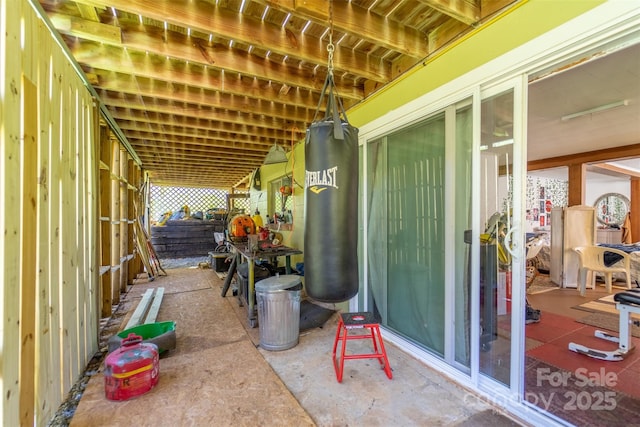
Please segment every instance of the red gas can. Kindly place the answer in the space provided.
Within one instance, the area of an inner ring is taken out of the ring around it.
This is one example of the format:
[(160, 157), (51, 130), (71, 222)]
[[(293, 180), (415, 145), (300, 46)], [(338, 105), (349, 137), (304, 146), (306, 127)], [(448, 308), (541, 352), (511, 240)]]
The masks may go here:
[(107, 356), (105, 360), (105, 390), (106, 398), (110, 400), (126, 400), (148, 392), (157, 384), (159, 377), (159, 359), (157, 346), (152, 343), (142, 343), (142, 337), (131, 333), (128, 337), (122, 340), (121, 347)]

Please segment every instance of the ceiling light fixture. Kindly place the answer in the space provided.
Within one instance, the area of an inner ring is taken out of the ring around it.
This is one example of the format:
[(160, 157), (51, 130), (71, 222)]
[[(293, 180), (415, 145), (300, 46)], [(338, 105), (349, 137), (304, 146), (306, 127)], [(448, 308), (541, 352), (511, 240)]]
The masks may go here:
[(628, 99), (619, 101), (603, 105), (582, 111), (560, 117), (562, 121), (566, 121), (583, 116), (591, 114), (605, 111), (613, 109), (618, 107), (627, 106), (629, 103)]
[(267, 154), (263, 163), (264, 165), (280, 163), (284, 163), (288, 161), (285, 150), (281, 147), (275, 143), (269, 150)]

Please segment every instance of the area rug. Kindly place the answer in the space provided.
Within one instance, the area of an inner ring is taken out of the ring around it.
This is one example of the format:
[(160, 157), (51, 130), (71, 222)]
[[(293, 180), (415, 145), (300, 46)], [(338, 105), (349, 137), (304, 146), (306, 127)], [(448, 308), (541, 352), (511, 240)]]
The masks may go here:
[[(599, 312), (595, 312), (576, 320), (577, 322), (614, 332), (619, 332), (619, 317), (617, 313), (616, 314)], [(640, 338), (640, 326), (632, 324), (631, 329), (632, 336)]]
[(552, 291), (558, 289), (560, 287), (551, 281), (549, 275), (543, 274), (537, 274), (532, 283), (527, 288), (527, 294), (532, 295)]
[(616, 308), (616, 303), (613, 299), (613, 295), (607, 295), (607, 296), (572, 307), (572, 308), (593, 313), (605, 313), (617, 315), (618, 311)]

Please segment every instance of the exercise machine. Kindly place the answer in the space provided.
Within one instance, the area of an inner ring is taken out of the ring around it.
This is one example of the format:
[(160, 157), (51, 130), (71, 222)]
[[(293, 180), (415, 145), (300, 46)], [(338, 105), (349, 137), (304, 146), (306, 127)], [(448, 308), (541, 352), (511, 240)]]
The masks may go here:
[(612, 335), (606, 331), (596, 330), (593, 335), (598, 338), (619, 344), (618, 350), (608, 351), (595, 349), (579, 344), (573, 342), (569, 343), (569, 350), (594, 358), (609, 361), (621, 361), (634, 349), (631, 340), (631, 324), (640, 326), (640, 321), (631, 318), (631, 313), (640, 314), (640, 289), (631, 289), (614, 295), (614, 300), (619, 313), (619, 336)]

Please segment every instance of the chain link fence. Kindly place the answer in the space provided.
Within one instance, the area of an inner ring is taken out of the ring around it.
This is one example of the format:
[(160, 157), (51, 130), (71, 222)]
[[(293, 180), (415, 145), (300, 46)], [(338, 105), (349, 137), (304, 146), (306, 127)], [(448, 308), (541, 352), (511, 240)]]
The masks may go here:
[[(217, 189), (164, 186), (151, 185), (150, 190), (150, 215), (152, 221), (158, 221), (168, 212), (174, 213), (178, 212), (186, 205), (192, 215), (197, 212), (201, 212), (205, 215), (207, 211), (226, 211), (227, 207), (227, 199), (228, 191)], [(234, 198), (231, 207), (249, 214), (249, 198)], [(245, 194), (242, 192), (236, 192), (233, 194)]]

